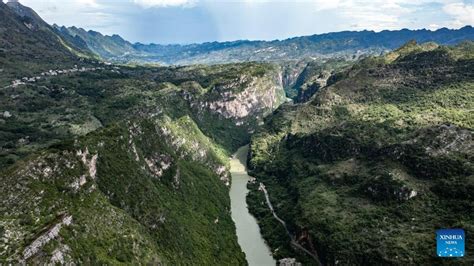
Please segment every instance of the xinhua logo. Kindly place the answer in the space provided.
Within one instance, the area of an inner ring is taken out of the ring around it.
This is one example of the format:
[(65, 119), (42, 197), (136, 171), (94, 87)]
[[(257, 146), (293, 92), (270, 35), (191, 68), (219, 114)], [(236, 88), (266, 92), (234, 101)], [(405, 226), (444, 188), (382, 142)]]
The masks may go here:
[(437, 253), (438, 257), (463, 257), (465, 254), (465, 234), (463, 229), (441, 229), (436, 231), (437, 247)]

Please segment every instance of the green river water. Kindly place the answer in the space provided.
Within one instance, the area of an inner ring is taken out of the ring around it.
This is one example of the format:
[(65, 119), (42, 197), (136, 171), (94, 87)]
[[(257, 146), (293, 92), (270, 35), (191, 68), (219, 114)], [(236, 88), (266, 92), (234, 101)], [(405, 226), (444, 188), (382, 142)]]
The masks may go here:
[(249, 213), (246, 201), (246, 196), (248, 192), (247, 183), (250, 178), (246, 170), (246, 164), (248, 152), (248, 146), (243, 146), (233, 156), (231, 159), (231, 167), (232, 183), (230, 193), (232, 217), (236, 225), (236, 231), (239, 243), (246, 256), (247, 261), (250, 266), (259, 266), (276, 265), (276, 262), (271, 255), (270, 249), (266, 244), (260, 233), (260, 230), (256, 219)]

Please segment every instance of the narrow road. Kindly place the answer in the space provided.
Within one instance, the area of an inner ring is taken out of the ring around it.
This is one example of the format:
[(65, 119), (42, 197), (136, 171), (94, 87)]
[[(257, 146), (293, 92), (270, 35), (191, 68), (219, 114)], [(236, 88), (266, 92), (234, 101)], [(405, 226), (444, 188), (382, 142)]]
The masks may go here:
[(313, 253), (302, 246), (296, 241), (295, 236), (291, 234), (287, 227), (286, 222), (279, 217), (276, 213), (270, 200), (268, 192), (266, 189), (265, 185), (262, 183), (260, 183), (259, 188), (259, 190), (263, 192), (265, 196), (267, 205), (268, 207), (271, 211), (275, 219), (281, 223), (284, 227), (287, 233), (291, 240), (291, 245), (297, 249), (301, 250), (302, 251), (314, 259), (317, 264), (318, 265), (322, 265), (322, 264), (319, 259), (318, 255)]

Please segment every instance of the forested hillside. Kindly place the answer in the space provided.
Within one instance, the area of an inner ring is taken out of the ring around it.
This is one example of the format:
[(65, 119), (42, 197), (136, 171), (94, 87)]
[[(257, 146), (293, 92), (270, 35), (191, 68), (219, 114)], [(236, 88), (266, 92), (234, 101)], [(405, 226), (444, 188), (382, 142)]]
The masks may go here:
[[(306, 104), (282, 106), (252, 138), (250, 166), (257, 180), (251, 187), (253, 191), (249, 197), (252, 211), (260, 219), (264, 234), (278, 257), (299, 256), (301, 260), (309, 263), (315, 260), (290, 248), (290, 240), (281, 224), (275, 219), (265, 203), (264, 194), (258, 190), (260, 182), (265, 185), (276, 212), (287, 224), (298, 243), (319, 256), (323, 264), (435, 264), (445, 262), (435, 257), (434, 231), (439, 228), (464, 228), (469, 235), (474, 229), (474, 205), (471, 191), (474, 187), (473, 151), (474, 55), (473, 42), (466, 42), (454, 47), (439, 46), (433, 43), (419, 44), (411, 42), (384, 56), (364, 59), (347, 70), (333, 76), (326, 87), (322, 88)], [(468, 238), (466, 256), (455, 263), (473, 263), (473, 240)]]

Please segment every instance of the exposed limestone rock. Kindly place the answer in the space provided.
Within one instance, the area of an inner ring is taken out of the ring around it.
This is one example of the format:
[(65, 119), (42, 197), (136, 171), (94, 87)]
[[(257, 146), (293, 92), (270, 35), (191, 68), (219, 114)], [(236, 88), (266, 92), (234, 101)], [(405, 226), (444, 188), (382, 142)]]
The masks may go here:
[(52, 255), (50, 263), (55, 264), (61, 264), (61, 265), (65, 263), (66, 259), (67, 258), (69, 257), (68, 254), (70, 251), (70, 250), (69, 246), (65, 245), (61, 245), (61, 246), (55, 249), (52, 253)]
[(163, 172), (163, 170), (159, 167), (157, 166), (155, 161), (152, 159), (148, 159), (146, 158), (144, 159), (149, 169), (154, 176), (158, 178), (162, 176)]
[(92, 158), (89, 163), (89, 173), (93, 180), (94, 179), (95, 179), (97, 171), (96, 165), (98, 157), (98, 154), (94, 154)]
[(48, 177), (52, 174), (52, 170), (51, 167), (47, 166), (43, 169), (43, 175), (44, 177)]
[(5, 118), (9, 118), (13, 115), (8, 111), (4, 111), (3, 113), (3, 117)]
[(280, 259), (279, 262), (279, 266), (300, 266), (303, 265), (295, 260), (297, 259), (291, 258), (283, 258), (285, 259)]
[(181, 169), (177, 168), (176, 172), (173, 178), (173, 187), (176, 189), (178, 189), (180, 185), (180, 170)]
[[(426, 151), (429, 155), (434, 156), (439, 156), (451, 153), (452, 152), (464, 152), (466, 153), (474, 149), (473, 132), (466, 129), (462, 129), (452, 125), (440, 125), (439, 127), (432, 129), (428, 136), (435, 135), (435, 138), (431, 139), (430, 143), (426, 147)], [(421, 140), (420, 138), (428, 138), (422, 135), (417, 140)]]
[(230, 175), (227, 168), (225, 166), (221, 165), (218, 165), (214, 170), (215, 173), (219, 176), (221, 181), (225, 182), (226, 186), (230, 186)]
[(132, 146), (132, 150), (134, 154), (135, 158), (135, 162), (136, 161), (138, 162), (139, 160), (139, 156), (135, 145), (133, 142)]
[(70, 225), (72, 221), (72, 216), (68, 215), (65, 215), (60, 222), (56, 224), (49, 229), (44, 233), (34, 240), (31, 244), (27, 246), (23, 252), (23, 262), (34, 255), (45, 245), (58, 236), (61, 229), (64, 226)]
[(86, 177), (87, 176), (83, 175), (81, 177), (74, 181), (71, 185), (71, 186), (75, 191), (79, 190), (79, 188), (83, 186), (87, 181)]
[(225, 173), (226, 169), (225, 166), (218, 166), (215, 170), (216, 174), (220, 175), (224, 173)]
[(412, 190), (408, 196), (409, 197), (406, 199), (410, 199), (416, 196), (417, 196), (417, 192), (418, 191)]
[(89, 176), (93, 179), (97, 178), (96, 177), (97, 170), (96, 165), (98, 157), (98, 154), (93, 155), (91, 159), (90, 160), (87, 158), (89, 154), (89, 152), (87, 148), (86, 149), (84, 152), (81, 150), (80, 150), (76, 153), (81, 159), (81, 160), (86, 167), (87, 167), (89, 174)]
[(164, 171), (168, 170), (171, 167), (172, 163), (172, 157), (166, 154), (161, 154), (159, 155), (155, 155), (150, 158), (144, 158), (149, 170), (152, 174), (154, 177), (159, 178), (163, 175)]
[(221, 93), (218, 101), (206, 102), (201, 104), (212, 111), (220, 114), (226, 118), (240, 119), (245, 118), (251, 114), (267, 112), (272, 110), (278, 106), (279, 98), (278, 92), (280, 91), (281, 87), (270, 83), (263, 83), (259, 78), (254, 78), (244, 90), (236, 94), (231, 93), (227, 91)]
[(203, 114), (207, 113), (218, 114), (227, 119), (235, 119), (238, 126), (244, 125), (247, 119), (256, 119), (257, 115), (265, 116), (276, 108), (285, 101), (285, 95), (283, 87), (282, 75), (281, 71), (271, 71), (260, 77), (244, 75), (230, 82), (223, 84), (219, 84), (212, 88), (210, 93), (211, 97), (201, 97), (186, 90), (181, 91), (181, 96), (188, 101), (192, 108), (197, 109), (198, 113)]

